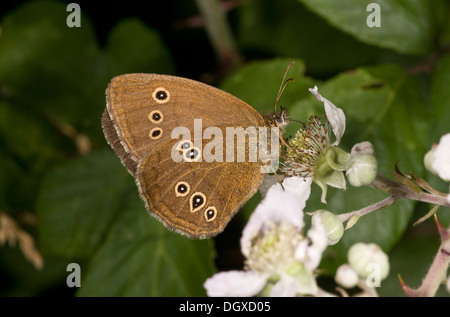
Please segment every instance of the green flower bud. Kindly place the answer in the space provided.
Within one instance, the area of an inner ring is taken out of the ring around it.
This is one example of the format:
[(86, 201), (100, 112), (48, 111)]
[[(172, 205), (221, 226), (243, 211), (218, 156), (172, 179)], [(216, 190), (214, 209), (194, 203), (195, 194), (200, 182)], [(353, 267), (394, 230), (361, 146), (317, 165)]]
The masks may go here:
[(353, 268), (358, 275), (364, 278), (368, 277), (375, 272), (375, 273), (379, 274), (380, 281), (381, 280), (385, 279), (389, 273), (389, 262), (387, 256), (378, 245), (374, 244), (356, 243), (349, 249), (347, 257), (349, 265)]
[(375, 178), (377, 174), (377, 161), (374, 155), (368, 154), (360, 154), (352, 157), (351, 161), (352, 163), (350, 168), (346, 170), (346, 174), (347, 178), (351, 185), (357, 187), (370, 184)]
[(339, 242), (342, 237), (344, 233), (344, 228), (343, 224), (336, 215), (326, 210), (318, 210), (314, 212), (312, 222), (316, 218), (320, 218), (322, 223), (324, 226), (327, 233), (328, 245), (334, 245)]
[(358, 282), (359, 278), (357, 273), (347, 264), (343, 264), (338, 268), (336, 272), (335, 281), (340, 285), (345, 288), (352, 288), (356, 286)]

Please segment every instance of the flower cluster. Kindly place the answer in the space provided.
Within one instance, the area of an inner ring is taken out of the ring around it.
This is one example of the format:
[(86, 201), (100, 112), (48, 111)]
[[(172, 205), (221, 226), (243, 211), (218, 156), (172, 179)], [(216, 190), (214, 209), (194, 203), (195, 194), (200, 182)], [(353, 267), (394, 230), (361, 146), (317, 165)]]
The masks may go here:
[[(204, 285), (209, 296), (319, 296), (330, 295), (318, 286), (316, 280), (316, 270), (321, 261), (323, 253), (327, 246), (336, 244), (343, 236), (344, 230), (342, 221), (334, 214), (325, 210), (319, 210), (313, 213), (310, 229), (304, 234), (304, 208), (309, 197), (312, 181), (322, 188), (322, 203), (325, 199), (328, 185), (346, 190), (346, 176), (352, 186), (368, 185), (376, 177), (377, 165), (372, 145), (368, 142), (358, 143), (349, 154), (338, 147), (345, 130), (345, 116), (342, 110), (320, 95), (316, 86), (309, 91), (320, 101), (324, 103), (326, 117), (312, 116), (287, 144), (285, 150), (285, 159), (281, 171), (287, 176), (281, 184), (276, 184), (270, 187), (261, 203), (257, 206), (243, 232), (240, 243), (242, 253), (245, 257), (245, 268), (241, 271), (220, 272), (207, 279)], [(362, 273), (353, 268), (349, 274), (359, 281)], [(330, 139), (331, 130), (337, 139), (332, 143)]]
[[(320, 95), (317, 86), (309, 90), (318, 100), (324, 103), (326, 117), (311, 116), (303, 128), (298, 131), (293, 138), (288, 141), (284, 157), (285, 161), (280, 170), (285, 176), (298, 176), (312, 179), (322, 190), (321, 202), (326, 203), (327, 186), (332, 186), (346, 191), (346, 176), (352, 186), (360, 186), (369, 184), (375, 179), (377, 172), (377, 163), (372, 146), (368, 141), (355, 145), (349, 154), (338, 146), (345, 131), (346, 123), (344, 112), (328, 100)], [(331, 144), (330, 135), (330, 126), (335, 136), (335, 141)]]

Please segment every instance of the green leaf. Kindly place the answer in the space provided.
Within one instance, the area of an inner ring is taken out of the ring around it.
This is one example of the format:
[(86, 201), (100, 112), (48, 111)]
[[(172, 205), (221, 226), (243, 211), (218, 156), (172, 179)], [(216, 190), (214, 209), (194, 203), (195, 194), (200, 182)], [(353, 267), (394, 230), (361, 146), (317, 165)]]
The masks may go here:
[(433, 128), (431, 132), (429, 141), (437, 143), (439, 142), (439, 138), (443, 135), (450, 132), (450, 92), (449, 88), (450, 80), (450, 55), (447, 54), (442, 57), (435, 66), (431, 87), (431, 97), (430, 120), (433, 124)]
[(72, 160), (50, 172), (43, 182), (37, 205), (37, 210), (39, 222), (40, 246), (44, 252), (69, 257), (87, 257), (91, 255), (103, 240), (113, 221), (121, 209), (126, 197), (126, 193), (134, 187), (132, 178), (121, 165), (119, 159), (113, 155), (111, 151), (105, 151)]
[(106, 55), (110, 60), (111, 67), (115, 74), (139, 72), (140, 73), (160, 73), (169, 74), (173, 73), (173, 66), (171, 60), (170, 53), (162, 43), (162, 40), (157, 32), (147, 27), (140, 20), (129, 18), (121, 21), (114, 29), (112, 29), (109, 35)]
[(39, 185), (39, 179), (42, 175), (51, 165), (61, 161), (63, 157), (60, 150), (65, 148), (68, 140), (56, 134), (54, 130), (39, 117), (29, 112), (18, 109), (11, 104), (0, 100), (0, 176), (0, 193), (0, 209), (9, 210), (29, 210), (33, 208)]
[(265, 57), (270, 56), (290, 56), (303, 59), (307, 66), (308, 72), (319, 75), (324, 76), (355, 67), (362, 64), (366, 64), (375, 59), (379, 53), (378, 49), (362, 43), (348, 35), (332, 27), (296, 1), (290, 0), (269, 0), (263, 1), (251, 0), (238, 9), (238, 24), (237, 39), (240, 46), (247, 56)]
[(192, 240), (170, 231), (147, 213), (142, 202), (134, 192), (126, 204), (121, 210), (120, 216), (114, 224), (105, 242), (91, 260), (87, 274), (82, 281), (82, 286), (79, 290), (78, 296), (205, 296), (205, 291), (202, 286), (205, 280), (214, 273), (212, 240)]
[(7, 97), (14, 105), (32, 112), (39, 111), (45, 115), (51, 115), (80, 129), (91, 127), (95, 124), (95, 129), (99, 135), (98, 122), (104, 103), (104, 96), (96, 92), (102, 90), (106, 83), (103, 72), (104, 67), (99, 59), (99, 51), (92, 28), (87, 18), (82, 14), (82, 28), (69, 28), (66, 24), (67, 11), (65, 4), (47, 1), (37, 1), (28, 3), (9, 13), (2, 21), (2, 35), (0, 43), (0, 80), (3, 90), (7, 92)]
[(298, 0), (325, 19), (336, 28), (352, 35), (363, 42), (385, 48), (390, 48), (400, 53), (411, 54), (427, 54), (433, 50), (440, 27), (444, 20), (445, 2), (441, 0), (399, 0), (395, 1), (381, 0), (374, 3), (379, 4), (381, 27), (368, 27), (367, 20), (373, 11), (367, 11), (368, 4), (374, 1), (346, 0), (339, 1), (327, 0)]
[(34, 113), (30, 113), (22, 109), (18, 109), (11, 104), (0, 100), (0, 136), (2, 152), (14, 158), (22, 164), (28, 164), (28, 172), (36, 172), (41, 171), (51, 163), (57, 162), (61, 157), (60, 151), (64, 144), (61, 136), (55, 135), (54, 129)]
[(112, 30), (106, 50), (102, 52), (97, 44), (94, 31), (88, 18), (81, 14), (82, 27), (69, 28), (66, 24), (67, 13), (65, 4), (51, 1), (37, 1), (28, 3), (9, 13), (2, 21), (2, 31), (0, 45), (0, 71), (1, 93), (15, 107), (40, 116), (49, 124), (60, 126), (66, 124), (87, 135), (94, 144), (105, 142), (99, 122), (105, 107), (105, 90), (111, 78), (125, 72), (155, 72), (170, 73), (174, 71), (170, 55), (159, 36), (153, 31), (137, 20), (131, 19), (122, 21)]
[(293, 78), (293, 82), (288, 83), (280, 98), (277, 111), (280, 111), (280, 105), (288, 109), (294, 108), (299, 99), (303, 98), (309, 94), (307, 89), (313, 87), (313, 81), (309, 78), (304, 76), (305, 66), (303, 61), (295, 58), (277, 58), (269, 60), (252, 62), (246, 65), (232, 75), (225, 79), (220, 88), (242, 99), (256, 109), (263, 115), (274, 112), (277, 94), (281, 86), (283, 77), (287, 68), (291, 62), (295, 62), (289, 70), (286, 79)]

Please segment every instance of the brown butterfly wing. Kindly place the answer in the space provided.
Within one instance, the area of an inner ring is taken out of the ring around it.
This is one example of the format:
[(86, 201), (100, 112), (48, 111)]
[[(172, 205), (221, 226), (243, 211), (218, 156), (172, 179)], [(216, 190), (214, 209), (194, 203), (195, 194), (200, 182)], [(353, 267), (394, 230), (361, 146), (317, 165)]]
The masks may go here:
[[(113, 78), (106, 91), (107, 99), (107, 107), (103, 115), (102, 122), (107, 141), (115, 151), (129, 171), (134, 175), (139, 160), (158, 144), (170, 138), (170, 133), (175, 127), (184, 126), (193, 131), (194, 119), (202, 118), (203, 126), (215, 126), (225, 123), (232, 123), (238, 126), (264, 126), (264, 121), (257, 111), (241, 100), (221, 90), (196, 81), (178, 77), (165, 75), (136, 73), (121, 75)], [(158, 103), (153, 94), (157, 88), (164, 88), (170, 95), (166, 101)], [(154, 111), (160, 111), (164, 119), (159, 124), (155, 124), (147, 117)], [(150, 140), (149, 134), (155, 127), (162, 128), (161, 136), (157, 139)]]
[[(107, 108), (102, 119), (105, 135), (109, 143), (121, 159), (122, 162), (136, 179), (140, 193), (150, 213), (158, 218), (169, 228), (195, 238), (203, 238), (213, 236), (221, 232), (236, 211), (254, 194), (264, 178), (260, 171), (261, 162), (174, 162), (171, 156), (171, 152), (178, 139), (171, 139), (171, 133), (175, 127), (185, 127), (194, 132), (194, 119), (202, 119), (203, 130), (207, 127), (220, 127), (225, 137), (227, 127), (259, 127), (265, 125), (264, 120), (257, 111), (241, 100), (216, 88), (192, 80), (171, 76), (151, 74), (128, 74), (113, 78), (107, 90)], [(180, 182), (186, 182), (189, 188), (189, 195), (177, 195), (175, 186)], [(198, 192), (203, 201), (199, 208), (192, 208), (192, 200)], [(156, 111), (157, 117), (152, 116)]]
[[(146, 203), (147, 209), (168, 227), (173, 230), (193, 238), (205, 238), (214, 236), (221, 232), (239, 209), (257, 190), (263, 181), (264, 176), (260, 170), (260, 164), (255, 162), (186, 162), (174, 163), (170, 156), (170, 151), (176, 140), (163, 144), (143, 158), (139, 165), (136, 177), (141, 196)], [(203, 206), (197, 210), (193, 211), (193, 198), (198, 194), (204, 199)], [(185, 183), (189, 189), (186, 195), (177, 195), (177, 186), (180, 182)], [(213, 212), (209, 217), (207, 216), (209, 211)]]

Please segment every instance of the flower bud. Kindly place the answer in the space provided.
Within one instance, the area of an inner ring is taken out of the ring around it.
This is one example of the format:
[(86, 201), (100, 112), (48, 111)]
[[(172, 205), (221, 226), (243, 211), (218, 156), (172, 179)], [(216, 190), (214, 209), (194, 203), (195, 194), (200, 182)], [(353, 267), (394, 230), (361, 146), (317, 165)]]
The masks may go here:
[(360, 154), (352, 157), (351, 161), (352, 163), (350, 168), (346, 170), (346, 174), (347, 178), (351, 185), (357, 187), (370, 184), (375, 178), (377, 174), (377, 161), (374, 155), (368, 154)]
[(360, 143), (358, 143), (353, 146), (351, 152), (351, 156), (354, 157), (361, 154), (369, 154), (374, 155), (375, 153), (374, 147), (373, 146), (370, 142), (366, 141)]
[(434, 156), (433, 160), (432, 165), (433, 170), (437, 171), (440, 178), (446, 181), (450, 181), (450, 133), (446, 133), (448, 134), (443, 135), (440, 140), (438, 145), (436, 146), (435, 151), (433, 155)]
[(424, 159), (424, 165), (427, 170), (432, 173), (436, 175), (438, 175), (437, 171), (432, 167), (432, 166), (434, 159), (434, 155), (436, 147), (436, 145), (432, 145), (434, 146), (425, 154)]
[(312, 221), (314, 222), (316, 218), (320, 218), (325, 229), (327, 234), (328, 245), (334, 245), (339, 242), (342, 237), (344, 233), (344, 228), (343, 224), (336, 215), (328, 211), (324, 210), (319, 210), (313, 213)]
[(358, 282), (359, 278), (357, 273), (347, 264), (340, 265), (336, 272), (335, 281), (340, 285), (345, 288), (352, 288), (356, 286)]
[(353, 268), (358, 275), (364, 278), (366, 278), (376, 271), (379, 276), (380, 280), (385, 279), (389, 273), (389, 263), (387, 255), (385, 254), (379, 246), (373, 243), (369, 244), (361, 243), (356, 243), (349, 249), (347, 257), (349, 265)]

